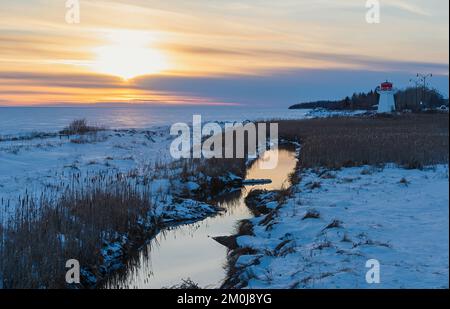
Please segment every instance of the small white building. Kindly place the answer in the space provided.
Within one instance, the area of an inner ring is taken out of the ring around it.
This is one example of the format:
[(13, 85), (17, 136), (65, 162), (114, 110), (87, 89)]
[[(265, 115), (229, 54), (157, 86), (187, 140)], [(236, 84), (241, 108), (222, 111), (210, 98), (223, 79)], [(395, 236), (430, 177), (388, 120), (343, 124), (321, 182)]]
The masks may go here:
[(390, 113), (394, 111), (395, 111), (395, 101), (394, 96), (397, 91), (393, 88), (393, 84), (387, 81), (381, 84), (381, 86), (378, 86), (376, 90), (379, 95), (378, 113)]

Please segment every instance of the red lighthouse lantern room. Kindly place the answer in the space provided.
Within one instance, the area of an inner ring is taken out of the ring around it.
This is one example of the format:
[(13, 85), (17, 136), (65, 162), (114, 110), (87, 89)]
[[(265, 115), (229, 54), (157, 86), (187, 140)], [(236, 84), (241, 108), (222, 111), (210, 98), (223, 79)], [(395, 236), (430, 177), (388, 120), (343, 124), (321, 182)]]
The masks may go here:
[(381, 83), (381, 85), (380, 90), (384, 91), (388, 91), (392, 90), (393, 86), (393, 84), (389, 82), (386, 81), (386, 82)]

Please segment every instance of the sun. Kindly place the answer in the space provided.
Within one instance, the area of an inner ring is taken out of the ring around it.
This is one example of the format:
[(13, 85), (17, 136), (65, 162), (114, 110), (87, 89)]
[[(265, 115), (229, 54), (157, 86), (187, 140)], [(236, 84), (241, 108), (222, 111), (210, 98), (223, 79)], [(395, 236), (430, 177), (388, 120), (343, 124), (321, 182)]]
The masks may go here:
[(159, 73), (167, 69), (168, 65), (165, 56), (158, 50), (150, 46), (153, 38), (150, 33), (129, 31), (116, 31), (108, 34), (111, 44), (109, 45), (98, 47), (94, 49), (95, 57), (92, 68), (95, 72), (117, 76), (127, 80), (139, 76)]

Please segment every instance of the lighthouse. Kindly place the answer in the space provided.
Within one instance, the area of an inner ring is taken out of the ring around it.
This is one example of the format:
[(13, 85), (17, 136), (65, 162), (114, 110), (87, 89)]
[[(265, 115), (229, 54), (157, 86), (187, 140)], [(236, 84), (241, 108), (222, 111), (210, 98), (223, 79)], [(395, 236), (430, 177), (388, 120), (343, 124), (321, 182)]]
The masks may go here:
[(389, 113), (395, 111), (395, 101), (394, 96), (397, 91), (393, 88), (393, 84), (387, 81), (382, 83), (381, 82), (381, 86), (378, 86), (376, 90), (379, 95), (378, 113)]

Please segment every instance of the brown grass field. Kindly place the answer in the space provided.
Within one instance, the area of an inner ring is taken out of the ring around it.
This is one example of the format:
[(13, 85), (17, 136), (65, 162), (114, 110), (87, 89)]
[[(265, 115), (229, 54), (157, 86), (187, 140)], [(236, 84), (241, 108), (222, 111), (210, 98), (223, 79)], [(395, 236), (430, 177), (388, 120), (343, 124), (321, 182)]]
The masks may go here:
[(312, 167), (321, 166), (333, 168), (371, 164), (395, 163), (408, 168), (419, 168), (423, 166), (449, 162), (449, 115), (442, 113), (435, 114), (406, 114), (395, 116), (384, 116), (380, 115), (367, 117), (338, 117), (322, 119), (296, 120), (287, 120), (279, 121), (279, 134), (282, 139), (298, 141), (302, 143), (300, 162), (300, 167)]

